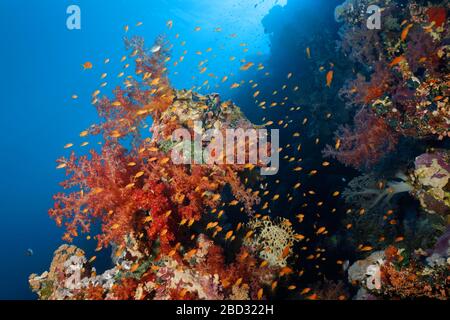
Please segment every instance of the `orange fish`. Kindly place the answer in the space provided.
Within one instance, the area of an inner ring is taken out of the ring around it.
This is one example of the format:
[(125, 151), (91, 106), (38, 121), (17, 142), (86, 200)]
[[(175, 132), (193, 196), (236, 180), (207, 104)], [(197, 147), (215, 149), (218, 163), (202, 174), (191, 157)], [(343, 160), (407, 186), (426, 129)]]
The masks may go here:
[(413, 25), (414, 24), (410, 24), (404, 28), (401, 34), (401, 39), (403, 42), (406, 38), (409, 32), (409, 31)]
[(400, 56), (398, 57), (397, 57), (391, 62), (389, 66), (392, 67), (393, 67), (399, 64), (405, 60), (404, 56)]
[(263, 296), (263, 289), (262, 288), (258, 290), (257, 295), (258, 300), (261, 300)]
[(327, 73), (326, 78), (326, 83), (327, 87), (331, 87), (332, 79), (333, 81), (334, 72), (335, 71), (331, 70)]
[(311, 288), (306, 288), (302, 290), (300, 294), (304, 295), (305, 294), (306, 294), (311, 291)]
[(367, 251), (371, 251), (373, 248), (370, 246), (364, 246), (360, 248), (360, 251), (364, 251), (363, 252)]
[(90, 62), (86, 62), (83, 64), (82, 65), (84, 69), (84, 70), (91, 69), (93, 68), (93, 64)]
[(290, 251), (290, 245), (287, 245), (283, 250), (282, 252), (281, 259), (283, 259), (287, 257), (289, 255)]
[(227, 232), (225, 237), (225, 241), (226, 240), (230, 239), (233, 234), (233, 231), (231, 230)]
[(249, 62), (247, 63), (240, 68), (240, 70), (245, 71), (249, 70), (253, 65), (254, 67), (254, 63), (253, 62)]

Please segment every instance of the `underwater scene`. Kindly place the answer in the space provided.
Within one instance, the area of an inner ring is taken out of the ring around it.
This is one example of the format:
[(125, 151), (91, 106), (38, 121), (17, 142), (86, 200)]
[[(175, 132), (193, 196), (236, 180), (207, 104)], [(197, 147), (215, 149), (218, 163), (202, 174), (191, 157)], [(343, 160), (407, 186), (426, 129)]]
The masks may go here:
[(448, 300), (450, 293), (450, 58), (449, 2), (445, 0), (69, 0), (0, 0), (0, 20), (3, 39), (3, 62), (1, 122), (2, 169), (0, 299), (9, 300)]

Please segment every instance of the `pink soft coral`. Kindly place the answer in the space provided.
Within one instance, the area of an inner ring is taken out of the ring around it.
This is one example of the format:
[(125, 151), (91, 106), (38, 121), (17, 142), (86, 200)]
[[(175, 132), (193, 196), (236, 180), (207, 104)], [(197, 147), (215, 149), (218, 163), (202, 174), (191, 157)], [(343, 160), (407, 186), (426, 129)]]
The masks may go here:
[(397, 144), (398, 139), (397, 135), (390, 128), (383, 119), (377, 117), (370, 111), (364, 108), (355, 115), (353, 129), (347, 126), (341, 126), (336, 134), (337, 141), (340, 142), (334, 147), (328, 145), (323, 152), (324, 156), (330, 156), (335, 158), (343, 164), (359, 169), (368, 169), (379, 161), (385, 154), (394, 150)]

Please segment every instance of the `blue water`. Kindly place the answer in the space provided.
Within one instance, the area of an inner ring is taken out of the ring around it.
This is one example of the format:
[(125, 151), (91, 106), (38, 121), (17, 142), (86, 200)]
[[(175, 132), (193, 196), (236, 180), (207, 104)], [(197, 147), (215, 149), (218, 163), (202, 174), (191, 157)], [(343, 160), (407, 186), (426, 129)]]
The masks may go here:
[[(96, 121), (96, 112), (90, 101), (90, 94), (101, 84), (100, 73), (107, 72), (112, 74), (109, 85), (102, 93), (109, 93), (117, 81), (116, 75), (122, 67), (118, 60), (126, 53), (123, 47), (124, 25), (130, 25), (130, 34), (143, 35), (150, 44), (157, 35), (167, 31), (166, 20), (173, 20), (175, 28), (169, 33), (172, 41), (176, 33), (180, 33), (180, 40), (186, 40), (186, 50), (192, 51), (222, 48), (209, 72), (216, 72), (218, 76), (235, 71), (239, 68), (239, 59), (247, 56), (266, 55), (270, 51), (268, 38), (260, 21), (276, 3), (283, 5), (285, 1), (253, 0), (244, 1), (238, 0), (176, 0), (170, 1), (132, 0), (87, 0), (83, 1), (25, 0), (1, 0), (0, 5), (0, 25), (2, 46), (0, 57), (2, 67), (1, 90), (0, 126), (2, 130), (0, 166), (2, 173), (0, 212), (1, 216), (0, 227), (0, 299), (33, 299), (34, 295), (29, 290), (27, 280), (30, 273), (40, 273), (48, 268), (53, 252), (61, 243), (61, 231), (47, 215), (47, 211), (52, 205), (52, 195), (60, 190), (58, 183), (63, 180), (63, 173), (55, 169), (55, 159), (69, 153), (62, 147), (69, 142), (81, 143), (77, 134)], [(197, 64), (202, 58), (191, 53), (184, 63), (177, 68), (179, 74), (171, 76), (175, 87), (189, 87), (205, 79), (191, 79), (192, 74), (198, 74)], [(66, 28), (66, 9), (71, 3), (81, 7), (82, 29), (70, 31)], [(83, 71), (80, 65), (87, 61), (93, 62), (93, 70)], [(239, 43), (249, 43), (249, 52), (243, 53)], [(175, 42), (174, 55), (179, 55), (183, 49)], [(235, 65), (229, 62), (230, 55), (238, 56)], [(111, 58), (109, 66), (102, 65), (105, 58)], [(80, 97), (76, 102), (70, 98), (75, 93)], [(33, 249), (34, 255), (27, 256), (27, 248)], [(212, 31), (219, 26), (223, 30), (220, 34)], [(134, 27), (140, 20), (144, 25), (138, 29)], [(199, 32), (192, 32), (197, 25), (203, 29)], [(239, 38), (231, 38), (226, 35), (237, 33)]]

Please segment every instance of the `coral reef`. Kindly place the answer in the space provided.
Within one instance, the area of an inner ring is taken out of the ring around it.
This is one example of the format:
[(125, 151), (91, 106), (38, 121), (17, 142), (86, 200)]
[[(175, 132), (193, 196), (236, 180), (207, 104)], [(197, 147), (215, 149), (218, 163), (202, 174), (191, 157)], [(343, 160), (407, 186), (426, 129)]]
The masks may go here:
[[(388, 138), (388, 148), (384, 149), (385, 153), (395, 150), (397, 134), (417, 138), (435, 138), (441, 140), (450, 134), (449, 97), (449, 44), (448, 20), (445, 1), (432, 5), (423, 5), (413, 0), (404, 6), (392, 1), (375, 1), (370, 3), (383, 8), (383, 25), (381, 29), (368, 30), (366, 24), (367, 16), (366, 11), (369, 1), (347, 1), (336, 9), (337, 20), (343, 23), (339, 45), (340, 49), (357, 64), (358, 75), (341, 89), (340, 95), (347, 103), (349, 107), (366, 107), (376, 120), (368, 123), (380, 123), (393, 129), (389, 131), (383, 128), (384, 138)], [(374, 148), (370, 141), (357, 139), (360, 144), (355, 147), (355, 134), (348, 128), (339, 130), (338, 135), (342, 137), (342, 144), (350, 150), (355, 149), (356, 160), (347, 155), (345, 148), (340, 154), (329, 146), (325, 151), (325, 155), (333, 155), (341, 162), (359, 169), (363, 169), (378, 162), (382, 158), (378, 150), (362, 153), (358, 150)], [(360, 112), (355, 115), (355, 130), (358, 134), (361, 130), (358, 119)], [(375, 141), (381, 144), (380, 149), (384, 145), (380, 139)], [(366, 160), (360, 160), (361, 155)], [(366, 129), (373, 128), (373, 124)]]
[(177, 258), (174, 254), (162, 255), (158, 257), (140, 257), (135, 255), (134, 247), (136, 240), (129, 239), (127, 247), (114, 253), (117, 257), (115, 266), (99, 275), (87, 260), (83, 251), (73, 246), (63, 245), (55, 253), (50, 270), (39, 276), (34, 274), (30, 276), (30, 285), (33, 291), (37, 293), (40, 299), (54, 299), (58, 300), (73, 299), (82, 299), (91, 300), (100, 299), (117, 300), (134, 299), (138, 300), (149, 299), (161, 300), (174, 299), (221, 299), (257, 299), (259, 290), (265, 285), (269, 285), (277, 276), (276, 269), (267, 266), (261, 268), (244, 247), (236, 257), (236, 261), (229, 264), (225, 263), (222, 249), (216, 245), (204, 235), (199, 235), (196, 248), (191, 250), (184, 255), (183, 259)]
[[(49, 212), (59, 226), (65, 226), (64, 240), (71, 241), (80, 234), (95, 232), (94, 223), (100, 223), (100, 232), (94, 237), (98, 240), (97, 251), (112, 245), (114, 267), (97, 276), (93, 267), (81, 250), (73, 246), (64, 245), (57, 250), (50, 270), (41, 275), (31, 275), (29, 283), (41, 299), (259, 299), (265, 298), (264, 286), (270, 285), (286, 265), (286, 260), (291, 253), (284, 254), (279, 263), (267, 251), (278, 255), (281, 246), (291, 245), (295, 241), (294, 234), (285, 220), (280, 226), (251, 224), (248, 231), (262, 227), (259, 237), (268, 237), (267, 231), (280, 229), (280, 234), (272, 242), (270, 236), (262, 248), (248, 233), (245, 244), (240, 245), (232, 229), (220, 227), (219, 220), (222, 215), (218, 210), (226, 205), (225, 198), (233, 206), (240, 204), (240, 209), (252, 217), (254, 206), (259, 203), (258, 193), (246, 186), (244, 177), (254, 169), (255, 165), (233, 164), (224, 161), (205, 164), (200, 154), (200, 164), (193, 160), (187, 164), (174, 164), (171, 152), (180, 146), (171, 141), (175, 129), (183, 128), (193, 136), (198, 133), (194, 122), (203, 121), (203, 127), (220, 131), (236, 128), (256, 128), (231, 101), (222, 102), (218, 94), (202, 95), (191, 91), (171, 89), (165, 64), (169, 59), (168, 44), (160, 37), (155, 44), (159, 51), (145, 50), (143, 38), (126, 39), (126, 44), (135, 60), (136, 78), (128, 77), (124, 87), (114, 90), (114, 99), (94, 97), (94, 103), (102, 121), (86, 130), (84, 135), (99, 135), (103, 140), (100, 151), (91, 150), (89, 155), (76, 156), (73, 152), (69, 158), (58, 159), (58, 168), (65, 168), (68, 179), (61, 184), (67, 192), (54, 195), (55, 205)], [(232, 244), (232, 249), (225, 255), (222, 246)], [(245, 158), (249, 157), (250, 148), (245, 148)], [(150, 129), (145, 121), (150, 119), (152, 123)], [(146, 137), (144, 129), (148, 129), (151, 135)], [(189, 151), (195, 147), (187, 145)]]
[(391, 299), (415, 299), (419, 298), (438, 299), (447, 300), (450, 293), (449, 279), (450, 271), (450, 261), (447, 251), (444, 255), (434, 254), (429, 256), (422, 250), (416, 250), (414, 254), (410, 254), (406, 251), (390, 245), (385, 251), (380, 251), (373, 253), (365, 259), (355, 262), (349, 269), (349, 280), (355, 285), (361, 286), (360, 291), (357, 297), (363, 299), (374, 299), (378, 298)]
[[(336, 134), (336, 146), (328, 146), (322, 154), (334, 157), (343, 164), (365, 172), (350, 181), (342, 196), (350, 207), (344, 220), (347, 231), (345, 238), (363, 257), (348, 269), (349, 281), (360, 289), (354, 299), (415, 299), (419, 298), (448, 299), (449, 289), (449, 265), (447, 247), (448, 202), (449, 174), (448, 141), (450, 131), (449, 100), (449, 33), (448, 5), (447, 1), (411, 1), (403, 2), (387, 0), (367, 1), (348, 0), (336, 8), (335, 18), (341, 25), (338, 47), (353, 63), (354, 74), (339, 91), (340, 97), (355, 114), (354, 127), (342, 126)], [(382, 9), (381, 28), (368, 29), (368, 5), (375, 5)], [(406, 150), (401, 156), (408, 160), (393, 165), (393, 158)], [(441, 249), (434, 253), (433, 245), (435, 241)], [(361, 110), (365, 110), (365, 118), (361, 122)], [(374, 123), (379, 130), (373, 130)]]

